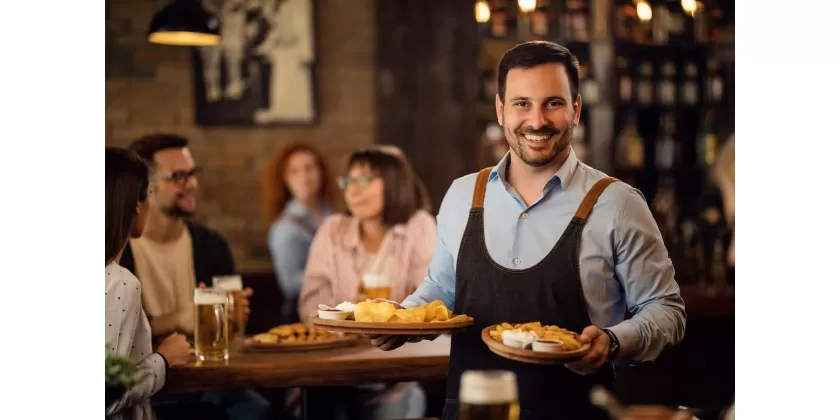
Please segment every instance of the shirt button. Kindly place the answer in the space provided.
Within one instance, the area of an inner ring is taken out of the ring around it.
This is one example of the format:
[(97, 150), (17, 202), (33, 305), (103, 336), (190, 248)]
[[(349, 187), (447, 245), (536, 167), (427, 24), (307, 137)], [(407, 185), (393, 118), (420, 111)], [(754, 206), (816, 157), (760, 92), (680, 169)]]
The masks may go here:
[(515, 265), (519, 265), (521, 262), (520, 258), (514, 258), (513, 262), (514, 264)]
[(523, 213), (522, 216), (523, 219), (527, 219), (528, 217), (528, 213)]

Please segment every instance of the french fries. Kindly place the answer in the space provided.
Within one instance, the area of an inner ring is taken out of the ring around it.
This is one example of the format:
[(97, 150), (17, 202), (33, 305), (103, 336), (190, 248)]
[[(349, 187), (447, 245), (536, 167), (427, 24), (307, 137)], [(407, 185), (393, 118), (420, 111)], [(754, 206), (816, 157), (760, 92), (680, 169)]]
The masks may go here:
[(502, 332), (506, 330), (519, 330), (525, 332), (532, 332), (540, 339), (552, 339), (562, 341), (564, 351), (572, 351), (580, 349), (582, 346), (576, 339), (574, 333), (566, 329), (551, 325), (547, 325), (543, 326), (540, 322), (531, 322), (519, 324), (512, 324), (505, 322), (497, 325), (489, 333), (492, 339), (502, 343)]

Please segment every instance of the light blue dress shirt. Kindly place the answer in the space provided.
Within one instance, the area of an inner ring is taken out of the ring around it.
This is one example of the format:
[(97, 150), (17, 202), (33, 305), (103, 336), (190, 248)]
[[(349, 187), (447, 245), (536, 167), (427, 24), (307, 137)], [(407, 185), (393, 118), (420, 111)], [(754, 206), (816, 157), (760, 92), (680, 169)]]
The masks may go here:
[[(655, 359), (666, 346), (678, 343), (684, 336), (686, 317), (684, 304), (674, 277), (674, 270), (656, 223), (641, 192), (622, 182), (616, 182), (607, 187), (596, 203), (582, 232), (579, 267), (583, 293), (593, 325), (613, 331), (622, 347), (616, 362), (646, 361)], [(493, 261), (511, 270), (527, 269), (542, 260), (558, 241), (589, 189), (607, 175), (580, 162), (573, 151), (563, 165), (543, 187), (543, 195), (530, 206), (526, 206), (520, 196), (505, 180), (505, 171), (510, 160), (509, 152), (490, 173), (484, 203), (484, 228), (486, 247)], [(438, 244), (425, 280), (415, 293), (404, 300), (403, 307), (413, 307), (439, 299), (451, 310), (454, 304), (458, 252), (468, 219), (477, 172), (454, 181), (443, 199), (438, 216)], [(635, 315), (625, 321), (626, 307)]]
[[(309, 251), (315, 232), (320, 224), (302, 204), (293, 199), (288, 202), (281, 216), (272, 224), (268, 234), (268, 244), (271, 253), (277, 279), (284, 299), (296, 301), (300, 293)], [(330, 207), (324, 206), (322, 210), (323, 220), (331, 213)]]

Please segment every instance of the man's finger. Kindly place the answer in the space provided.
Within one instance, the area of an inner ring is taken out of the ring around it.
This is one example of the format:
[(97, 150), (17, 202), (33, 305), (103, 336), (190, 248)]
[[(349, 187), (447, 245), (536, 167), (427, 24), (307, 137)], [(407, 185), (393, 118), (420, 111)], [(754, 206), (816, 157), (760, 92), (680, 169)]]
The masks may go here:
[(594, 341), (601, 333), (601, 331), (598, 327), (594, 326), (587, 326), (582, 332), (580, 336), (580, 341), (585, 344), (586, 343), (590, 343)]

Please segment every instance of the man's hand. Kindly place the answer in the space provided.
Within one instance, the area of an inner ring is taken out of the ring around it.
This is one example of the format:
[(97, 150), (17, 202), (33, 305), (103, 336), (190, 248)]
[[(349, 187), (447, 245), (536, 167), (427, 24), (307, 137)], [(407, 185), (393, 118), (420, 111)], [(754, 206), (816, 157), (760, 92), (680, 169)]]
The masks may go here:
[(156, 351), (163, 356), (170, 366), (181, 366), (189, 362), (190, 358), (190, 346), (184, 335), (177, 333), (173, 333), (163, 340)]
[[(250, 298), (253, 294), (252, 288), (244, 288), (241, 294), (242, 299), (237, 300), (235, 304), (242, 305), (246, 319), (247, 320), (250, 314)], [(199, 282), (199, 288), (207, 288), (207, 285), (203, 282)]]
[(253, 294), (253, 290), (250, 288), (245, 288), (241, 293), (242, 299), (236, 303), (243, 306), (246, 321), (249, 317), (250, 313), (250, 298)]
[(588, 375), (594, 373), (605, 363), (608, 353), (610, 340), (606, 333), (596, 326), (590, 325), (584, 329), (580, 336), (580, 342), (583, 344), (589, 343), (590, 347), (589, 352), (582, 358), (573, 362), (565, 364), (567, 368), (580, 375)]
[[(371, 339), (371, 344), (379, 348), (384, 351), (390, 351), (398, 348), (410, 340), (413, 341), (418, 341), (418, 339), (434, 339), (435, 336), (416, 336), (392, 335), (366, 334), (365, 337)], [(398, 309), (405, 309), (398, 303), (393, 301), (382, 299), (375, 299), (374, 302), (386, 302), (392, 304)]]

